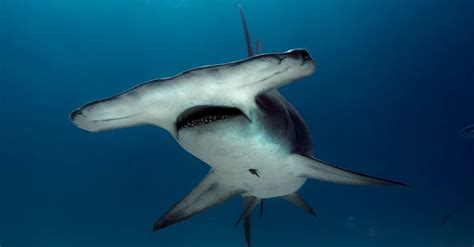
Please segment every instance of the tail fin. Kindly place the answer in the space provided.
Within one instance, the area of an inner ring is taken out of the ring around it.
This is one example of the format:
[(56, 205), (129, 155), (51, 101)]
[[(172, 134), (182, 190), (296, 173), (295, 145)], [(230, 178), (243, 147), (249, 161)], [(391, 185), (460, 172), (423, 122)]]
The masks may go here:
[(244, 212), (242, 214), (239, 218), (240, 219), (236, 222), (235, 226), (239, 224), (243, 217), (243, 221), (244, 234), (246, 242), (248, 247), (251, 247), (251, 213), (254, 208), (261, 202), (262, 202), (262, 199), (254, 197), (242, 197), (243, 201)]
[(241, 221), (243, 219), (250, 215), (253, 209), (260, 204), (261, 200), (262, 200), (261, 198), (251, 197), (244, 197), (244, 211), (234, 225), (234, 227), (238, 225)]
[(249, 215), (244, 218), (244, 225), (243, 223), (244, 230), (244, 234), (246, 242), (248, 247), (251, 247), (251, 215)]
[(210, 207), (222, 203), (233, 196), (245, 192), (245, 191), (236, 188), (222, 183), (225, 180), (215, 172), (211, 171), (192, 192), (179, 202), (160, 218), (155, 224), (152, 231), (156, 231), (192, 217), (197, 214), (206, 210)]
[(378, 178), (347, 170), (334, 166), (326, 162), (316, 159), (311, 158), (303, 155), (298, 154), (294, 154), (291, 158), (291, 163), (295, 165), (297, 172), (297, 176), (315, 179), (328, 182), (344, 184), (359, 185), (374, 185), (397, 186), (406, 186), (408, 185), (399, 182)]

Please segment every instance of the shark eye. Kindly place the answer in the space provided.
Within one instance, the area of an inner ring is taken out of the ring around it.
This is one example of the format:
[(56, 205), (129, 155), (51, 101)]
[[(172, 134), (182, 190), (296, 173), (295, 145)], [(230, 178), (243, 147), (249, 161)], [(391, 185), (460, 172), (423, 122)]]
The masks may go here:
[(305, 50), (301, 50), (301, 55), (304, 60), (309, 60), (310, 58), (310, 57), (309, 53)]

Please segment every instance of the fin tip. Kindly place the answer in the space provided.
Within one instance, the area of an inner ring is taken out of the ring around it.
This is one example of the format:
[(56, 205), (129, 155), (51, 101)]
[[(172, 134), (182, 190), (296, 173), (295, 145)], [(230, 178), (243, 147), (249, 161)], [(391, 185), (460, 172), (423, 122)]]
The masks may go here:
[(154, 225), (153, 228), (152, 232), (156, 232), (161, 229), (163, 228), (157, 225)]
[(170, 224), (165, 221), (160, 220), (156, 222), (153, 227), (153, 232), (156, 232), (171, 225), (172, 224)]

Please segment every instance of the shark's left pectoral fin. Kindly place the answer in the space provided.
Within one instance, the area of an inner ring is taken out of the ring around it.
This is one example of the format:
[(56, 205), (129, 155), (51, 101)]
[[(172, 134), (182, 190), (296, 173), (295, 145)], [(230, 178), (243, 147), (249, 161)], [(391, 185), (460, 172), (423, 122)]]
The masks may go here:
[(233, 196), (245, 192), (244, 190), (225, 184), (225, 179), (217, 173), (213, 171), (211, 171), (192, 192), (179, 202), (160, 218), (155, 224), (152, 231), (156, 231), (192, 217), (197, 214), (204, 211), (210, 207), (222, 203)]
[(399, 182), (398, 182), (375, 177), (370, 176), (340, 168), (323, 161), (302, 155), (298, 154), (293, 154), (290, 159), (291, 164), (295, 167), (295, 173), (297, 176), (335, 183), (357, 185), (370, 185), (403, 186), (408, 186), (404, 184)]

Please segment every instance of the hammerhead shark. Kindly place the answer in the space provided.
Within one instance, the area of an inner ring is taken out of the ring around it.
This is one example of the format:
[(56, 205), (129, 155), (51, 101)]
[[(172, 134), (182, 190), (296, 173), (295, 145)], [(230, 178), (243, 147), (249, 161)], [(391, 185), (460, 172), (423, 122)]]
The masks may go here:
[(94, 132), (147, 124), (158, 126), (168, 131), (177, 142), (187, 151), (210, 166), (210, 170), (206, 177), (183, 199), (165, 213), (154, 225), (153, 230), (156, 231), (192, 217), (239, 194), (243, 198), (244, 209), (236, 224), (243, 223), (246, 242), (250, 247), (250, 218), (252, 210), (259, 205), (261, 214), (263, 209), (263, 200), (269, 198), (282, 198), (295, 204), (315, 216), (315, 212), (297, 192), (309, 178), (334, 183), (358, 185), (405, 185), (397, 182), (370, 176), (340, 168), (318, 159), (314, 158), (312, 142), (308, 128), (297, 110), (278, 92), (278, 88), (297, 80), (311, 75), (316, 69), (316, 63), (306, 49), (294, 49), (279, 53), (253, 54), (252, 47), (243, 11), (240, 7), (240, 12), (248, 50), (248, 58), (227, 63), (193, 68), (172, 77), (152, 80), (138, 85), (124, 92), (111, 97), (88, 103), (70, 113), (70, 120), (79, 128)]

